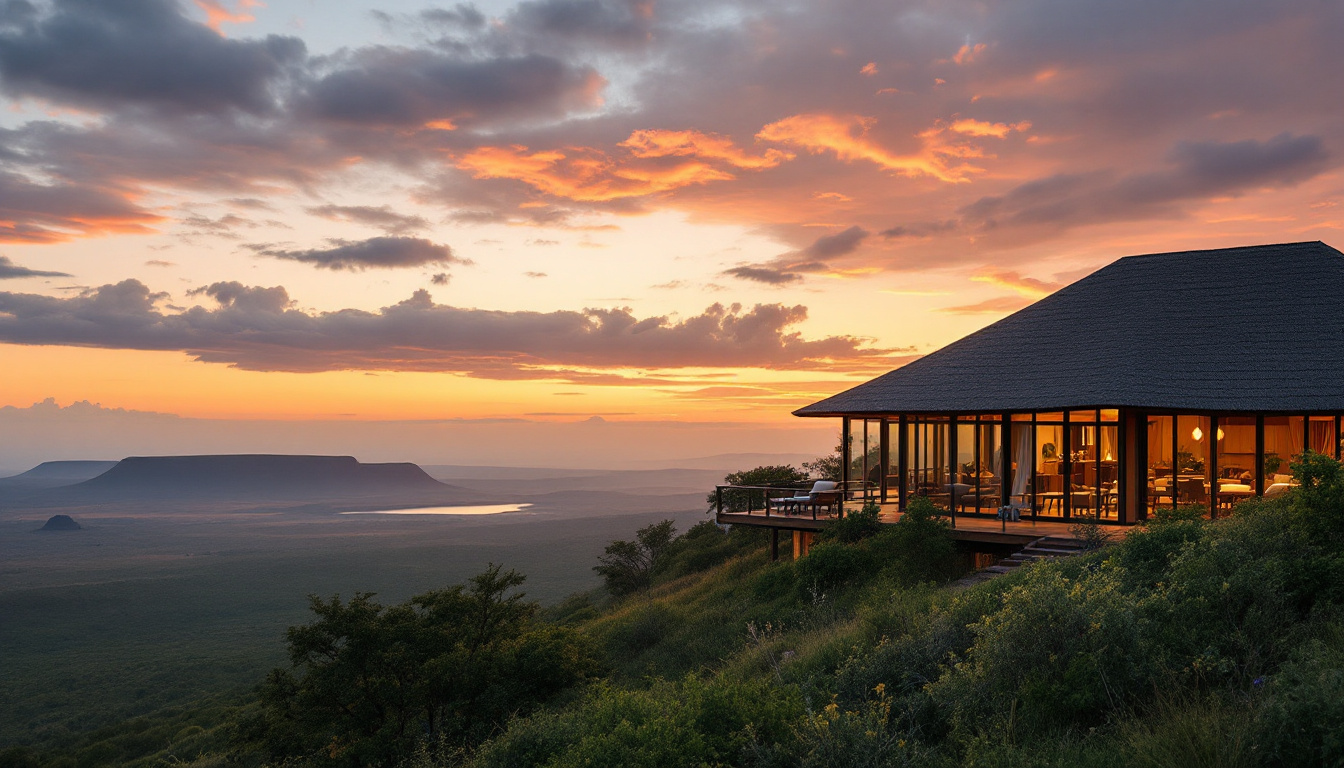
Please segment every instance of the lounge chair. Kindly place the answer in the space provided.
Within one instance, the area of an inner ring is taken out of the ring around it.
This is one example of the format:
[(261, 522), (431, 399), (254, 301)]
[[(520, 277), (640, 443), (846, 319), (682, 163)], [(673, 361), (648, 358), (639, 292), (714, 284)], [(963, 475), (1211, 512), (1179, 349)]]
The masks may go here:
[(808, 494), (770, 500), (779, 511), (786, 512), (793, 511), (802, 512), (805, 507), (815, 510), (821, 507), (829, 508), (837, 503), (839, 499), (839, 493), (836, 482), (832, 481), (821, 480), (815, 482), (811, 490)]

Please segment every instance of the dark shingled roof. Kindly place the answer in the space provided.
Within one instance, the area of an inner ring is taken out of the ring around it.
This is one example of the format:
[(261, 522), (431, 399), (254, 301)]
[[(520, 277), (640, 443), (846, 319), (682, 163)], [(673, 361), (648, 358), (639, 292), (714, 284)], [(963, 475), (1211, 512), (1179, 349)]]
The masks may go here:
[(1132, 407), (1202, 411), (1344, 411), (1344, 254), (1320, 242), (1307, 242), (1126, 257), (983, 329), (881, 377), (794, 412), (801, 417), (892, 413), (1040, 411), (1077, 407)]

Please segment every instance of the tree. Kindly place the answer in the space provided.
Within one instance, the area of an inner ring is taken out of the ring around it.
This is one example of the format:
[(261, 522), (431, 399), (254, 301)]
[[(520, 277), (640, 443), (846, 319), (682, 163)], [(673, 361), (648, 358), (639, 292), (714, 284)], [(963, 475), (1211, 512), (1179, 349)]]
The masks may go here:
[(287, 630), (291, 669), (273, 669), (263, 686), (264, 740), (277, 757), (303, 757), (317, 765), (358, 766), (392, 764), (410, 755), (417, 742), (439, 740), (458, 747), (474, 746), (504, 724), (512, 714), (526, 712), (582, 679), (594, 667), (591, 654), (576, 633), (536, 622), (537, 605), (516, 591), (525, 577), (493, 564), (466, 584), (425, 593), (388, 608), (374, 601), (372, 593), (358, 593), (348, 602), (309, 597), (315, 621)]
[(665, 552), (675, 537), (674, 521), (668, 519), (639, 529), (636, 533), (636, 541), (617, 540), (610, 543), (599, 558), (600, 565), (593, 567), (604, 579), (606, 587), (613, 595), (622, 596), (650, 587), (652, 573), (660, 556)]

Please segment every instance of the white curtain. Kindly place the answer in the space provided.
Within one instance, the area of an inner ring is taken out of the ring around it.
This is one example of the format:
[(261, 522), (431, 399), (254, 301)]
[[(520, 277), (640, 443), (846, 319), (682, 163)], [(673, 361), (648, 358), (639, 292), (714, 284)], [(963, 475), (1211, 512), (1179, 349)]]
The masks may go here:
[(1099, 429), (1101, 437), (1100, 441), (1101, 445), (1101, 449), (1099, 458), (1106, 461), (1114, 460), (1118, 458), (1118, 452), (1116, 444), (1118, 433), (1118, 429), (1114, 427), (1103, 426)]
[(1026, 494), (1028, 481), (1033, 468), (1032, 441), (1031, 428), (1030, 424), (1014, 424), (1012, 428), (1013, 452), (1013, 460), (1016, 465), (1012, 480), (1012, 495), (1017, 496)]

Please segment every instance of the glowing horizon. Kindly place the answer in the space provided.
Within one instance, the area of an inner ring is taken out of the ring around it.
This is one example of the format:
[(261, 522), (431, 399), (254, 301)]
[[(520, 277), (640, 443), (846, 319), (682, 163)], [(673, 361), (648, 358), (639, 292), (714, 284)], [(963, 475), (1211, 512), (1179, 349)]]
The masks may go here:
[(1032, 3), (979, 9), (854, 2), (789, 8), (564, 0), (428, 8), (407, 2), (319, 9), (296, 1), (150, 0), (96, 5), (50, 0), (0, 14), (0, 130), (7, 153), (0, 153), (0, 405), (23, 409), (49, 398), (200, 419), (337, 420), (527, 419), (789, 425), (791, 410), (857, 384), (972, 332), (1126, 254), (1305, 240), (1344, 241), (1344, 187), (1338, 163), (1344, 132), (1327, 73), (1341, 71), (1342, 11), (1327, 4), (1246, 12), (1197, 3), (1116, 16), (1105, 8)]

